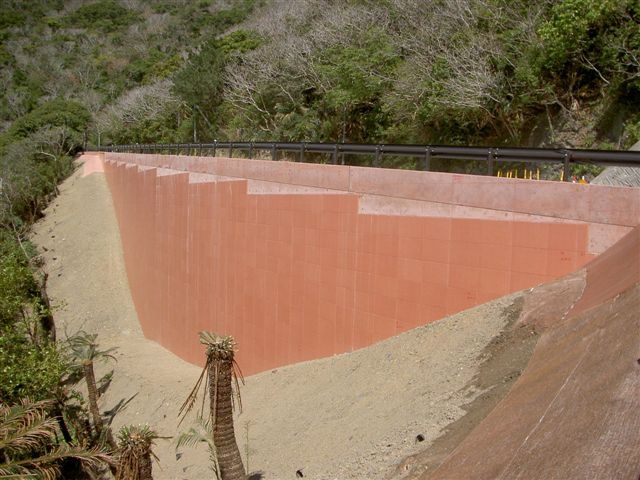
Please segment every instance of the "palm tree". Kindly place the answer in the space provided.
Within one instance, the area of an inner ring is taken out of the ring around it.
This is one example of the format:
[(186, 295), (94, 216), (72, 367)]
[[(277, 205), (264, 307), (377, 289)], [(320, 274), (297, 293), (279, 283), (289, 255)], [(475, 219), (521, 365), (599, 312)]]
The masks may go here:
[(233, 420), (234, 397), (236, 398), (241, 409), (241, 402), (239, 392), (238, 375), (242, 378), (234, 358), (235, 340), (230, 336), (221, 336), (206, 332), (200, 332), (200, 342), (206, 346), (206, 361), (205, 366), (194, 388), (180, 409), (180, 413), (188, 413), (194, 405), (199, 388), (206, 372), (208, 381), (205, 385), (205, 396), (208, 388), (210, 404), (210, 416), (213, 427), (213, 448), (217, 465), (217, 476), (222, 480), (240, 480), (246, 478), (246, 474), (242, 461), (240, 452), (236, 442)]
[[(116, 358), (110, 353), (116, 349), (112, 348), (105, 350), (99, 350), (96, 340), (98, 334), (90, 334), (80, 331), (68, 339), (72, 357), (79, 362), (87, 385), (87, 389), (89, 408), (95, 431), (96, 437), (100, 439), (103, 435), (103, 423), (98, 404), (100, 393), (97, 387), (94, 368), (94, 361), (98, 360), (103, 361)], [(106, 441), (110, 446), (116, 448), (110, 430), (106, 433)]]
[(33, 402), (24, 398), (21, 403), (12, 406), (0, 404), (0, 478), (42, 478), (46, 480), (53, 480), (60, 477), (61, 471), (61, 461), (73, 458), (79, 460), (89, 467), (98, 467), (101, 462), (112, 463), (111, 457), (101, 449), (84, 450), (77, 447), (56, 444), (56, 431), (57, 421), (48, 415), (47, 411), (51, 406), (51, 402), (47, 401)]
[(152, 457), (157, 459), (151, 448), (155, 440), (159, 436), (147, 425), (141, 426), (126, 426), (122, 427), (118, 434), (119, 446), (119, 456), (116, 476), (116, 480), (152, 480)]

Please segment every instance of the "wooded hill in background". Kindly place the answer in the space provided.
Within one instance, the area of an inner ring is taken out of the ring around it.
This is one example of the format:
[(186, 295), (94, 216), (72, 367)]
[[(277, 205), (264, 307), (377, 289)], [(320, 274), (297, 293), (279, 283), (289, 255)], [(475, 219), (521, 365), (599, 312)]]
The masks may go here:
[(4, 144), (39, 133), (42, 127), (65, 127), (67, 120), (43, 118), (39, 111), (55, 101), (55, 110), (84, 109), (88, 113), (85, 125), (67, 126), (71, 133), (85, 133), (90, 144), (181, 141), (252, 140), (574, 146), (624, 148), (640, 137), (640, 3), (636, 0), (445, 0), (429, 2), (418, 0), (197, 0), (1, 1), (0, 27), (3, 94), (0, 107)]

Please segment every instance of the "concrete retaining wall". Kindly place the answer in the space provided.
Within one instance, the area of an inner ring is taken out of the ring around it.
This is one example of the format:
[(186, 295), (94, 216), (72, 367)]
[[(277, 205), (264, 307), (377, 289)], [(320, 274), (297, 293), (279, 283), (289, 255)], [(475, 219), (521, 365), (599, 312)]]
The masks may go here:
[(131, 291), (144, 333), (191, 363), (202, 363), (204, 354), (196, 333), (203, 329), (234, 335), (239, 345), (238, 361), (246, 375), (296, 362), (351, 351), (500, 296), (550, 280), (576, 270), (631, 230), (640, 217), (640, 193), (636, 189), (421, 172), (252, 160), (107, 153), (103, 163), (118, 215)]

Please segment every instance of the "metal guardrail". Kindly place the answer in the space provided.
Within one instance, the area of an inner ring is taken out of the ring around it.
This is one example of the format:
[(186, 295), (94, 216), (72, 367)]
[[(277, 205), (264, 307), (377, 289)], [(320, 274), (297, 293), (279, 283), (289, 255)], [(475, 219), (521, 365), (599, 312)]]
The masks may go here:
[(514, 162), (523, 163), (559, 163), (563, 165), (564, 179), (570, 180), (570, 164), (587, 164), (603, 166), (640, 166), (640, 151), (616, 151), (573, 149), (541, 149), (506, 147), (481, 147), (430, 145), (406, 145), (326, 143), (252, 142), (215, 142), (211, 143), (139, 144), (104, 146), (92, 150), (97, 151), (139, 153), (160, 153), (181, 155), (216, 156), (221, 154), (220, 150), (227, 150), (228, 157), (232, 157), (235, 150), (247, 152), (250, 159), (258, 152), (269, 152), (273, 161), (277, 160), (280, 152), (292, 153), (296, 155), (296, 161), (305, 162), (307, 153), (328, 155), (332, 164), (345, 164), (345, 155), (371, 155), (370, 166), (380, 166), (383, 156), (388, 155), (417, 157), (419, 168), (430, 171), (432, 160), (437, 159), (487, 162), (487, 175), (494, 175), (496, 163)]

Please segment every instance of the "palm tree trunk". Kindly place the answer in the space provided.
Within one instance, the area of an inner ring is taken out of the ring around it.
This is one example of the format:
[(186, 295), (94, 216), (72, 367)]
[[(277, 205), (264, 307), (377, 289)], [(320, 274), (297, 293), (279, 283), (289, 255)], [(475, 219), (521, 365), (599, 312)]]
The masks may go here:
[(63, 413), (61, 406), (57, 403), (53, 408), (52, 412), (56, 419), (58, 423), (60, 430), (65, 441), (69, 445), (73, 445), (73, 439), (68, 429)]
[(120, 462), (116, 469), (115, 480), (153, 480), (152, 467), (151, 450), (148, 448), (143, 452), (144, 447), (141, 449), (139, 448), (135, 448), (136, 452), (134, 454), (122, 455), (121, 456)]
[(151, 452), (149, 451), (144, 455), (140, 458), (139, 475), (139, 480), (153, 480), (152, 469), (152, 465)]
[(231, 359), (213, 360), (213, 364), (208, 373), (211, 415), (214, 420), (213, 431), (213, 440), (215, 447), (222, 480), (244, 480), (246, 475), (239, 449), (236, 442), (233, 419), (232, 388), (232, 374), (233, 364)]
[(85, 361), (83, 364), (83, 369), (84, 375), (87, 385), (89, 408), (93, 422), (95, 431), (97, 438), (101, 435), (103, 427), (102, 419), (99, 410), (97, 401), (99, 397), (97, 389), (94, 370), (92, 361)]
[(155, 431), (151, 430), (148, 426), (142, 426), (125, 426), (121, 428), (118, 434), (119, 439), (118, 454), (118, 463), (115, 475), (115, 480), (153, 480), (152, 469), (152, 455), (153, 457), (152, 447), (154, 440), (158, 437)]

